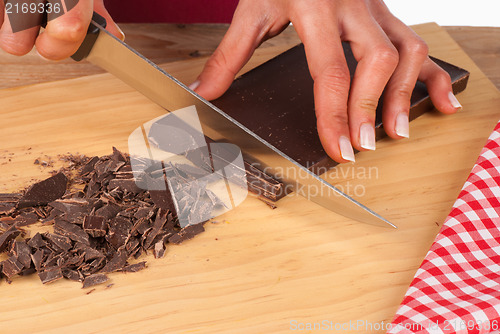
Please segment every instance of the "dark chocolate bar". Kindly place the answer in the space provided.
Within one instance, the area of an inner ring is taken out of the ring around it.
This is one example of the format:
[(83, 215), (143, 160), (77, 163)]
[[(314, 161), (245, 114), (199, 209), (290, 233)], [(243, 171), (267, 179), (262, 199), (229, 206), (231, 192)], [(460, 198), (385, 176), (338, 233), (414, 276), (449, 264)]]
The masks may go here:
[[(303, 44), (294, 47), (250, 71), (235, 80), (227, 92), (212, 103), (296, 161), (314, 172), (324, 172), (326, 168), (332, 167), (338, 164), (328, 157), (323, 149), (317, 133), (316, 120), (314, 109), (313, 82), (309, 72)], [(414, 119), (433, 108), (425, 84), (418, 82), (413, 92), (411, 100), (410, 120)], [(450, 74), (455, 94), (464, 90), (467, 84), (469, 72), (438, 59), (432, 58), (435, 62)], [(352, 77), (357, 64), (348, 43), (343, 43), (344, 51)], [(382, 100), (377, 107), (376, 128), (377, 140), (385, 136), (382, 126)]]

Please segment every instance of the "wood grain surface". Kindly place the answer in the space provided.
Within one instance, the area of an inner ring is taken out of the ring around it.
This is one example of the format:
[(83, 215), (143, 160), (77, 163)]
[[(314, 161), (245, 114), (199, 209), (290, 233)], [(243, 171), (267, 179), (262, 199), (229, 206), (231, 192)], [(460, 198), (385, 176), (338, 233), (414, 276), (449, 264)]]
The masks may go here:
[[(157, 64), (208, 56), (214, 51), (229, 26), (225, 24), (203, 24), (185, 25), (163, 24), (119, 24), (126, 35), (126, 42)], [(74, 78), (103, 72), (102, 70), (86, 62), (78, 63), (68, 59), (58, 62), (50, 62), (42, 60), (34, 51), (23, 57), (15, 57), (0, 50), (0, 88), (5, 88), (58, 80)], [(444, 27), (493, 83), (500, 89), (500, 28), (492, 27)], [(278, 36), (262, 44), (261, 48), (284, 45), (296, 44), (300, 41), (292, 25)]]
[[(381, 333), (380, 324), (391, 320), (411, 280), (440, 228), (488, 136), (499, 118), (500, 93), (446, 32), (433, 23), (413, 27), (430, 45), (431, 54), (470, 70), (471, 76), (468, 89), (458, 96), (464, 107), (458, 114), (447, 116), (431, 112), (411, 123), (409, 140), (382, 139), (375, 152), (360, 153), (355, 164), (347, 164), (332, 170), (326, 178), (399, 226), (398, 230), (379, 228), (351, 221), (292, 194), (279, 201), (277, 209), (271, 210), (263, 203), (251, 197), (236, 209), (216, 219), (220, 223), (208, 223), (206, 232), (180, 246), (169, 246), (165, 258), (158, 260), (147, 257), (149, 268), (137, 274), (110, 274), (114, 286), (107, 289), (103, 286), (88, 294), (78, 283), (62, 281), (43, 286), (36, 276), (16, 278), (11, 285), (0, 281), (0, 332), (31, 333), (287, 333), (300, 324), (317, 323), (338, 328), (328, 331), (335, 333)], [(0, 91), (2, 130), (0, 134), (0, 192), (13, 191), (28, 184), (31, 178), (40, 178), (49, 172), (33, 164), (34, 158), (63, 153), (108, 154), (113, 145), (126, 150), (127, 136), (140, 124), (164, 113), (161, 109), (107, 73), (75, 79), (8, 89)], [(185, 83), (192, 81), (203, 64), (203, 58), (166, 64), (165, 68)], [(251, 60), (250, 68), (286, 48), (275, 46), (263, 49)]]

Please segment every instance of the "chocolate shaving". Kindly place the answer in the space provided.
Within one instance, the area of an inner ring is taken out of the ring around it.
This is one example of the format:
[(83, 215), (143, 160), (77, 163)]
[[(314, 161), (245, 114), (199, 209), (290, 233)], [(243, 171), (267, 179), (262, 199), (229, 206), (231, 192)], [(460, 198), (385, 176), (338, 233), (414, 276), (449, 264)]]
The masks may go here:
[(84, 222), (83, 223), (83, 227), (84, 231), (93, 237), (97, 238), (98, 237), (102, 237), (106, 235), (106, 222), (103, 216), (85, 216)]
[(203, 224), (199, 223), (201, 224), (191, 225), (187, 226), (177, 233), (169, 237), (168, 241), (171, 243), (175, 244), (179, 244), (185, 241), (193, 238), (198, 234), (202, 233), (205, 229), (204, 230)]
[(22, 213), (15, 218), (15, 225), (19, 227), (31, 225), (37, 222), (39, 218), (37, 214), (34, 212), (24, 212), (26, 213)]
[(11, 240), (12, 240), (17, 237), (20, 233), (20, 231), (13, 226), (6, 231), (0, 235), (0, 252), (4, 251), (8, 246)]
[(43, 181), (37, 183), (32, 186), (28, 189), (24, 195), (18, 202), (17, 207), (20, 208), (36, 206), (41, 205), (45, 205), (57, 199), (62, 197), (66, 191), (68, 180), (69, 179), (61, 172)]
[(105, 273), (110, 273), (121, 269), (125, 266), (128, 258), (128, 255), (126, 251), (122, 249), (120, 249), (104, 267), (101, 271)]
[(36, 233), (27, 243), (30, 247), (39, 249), (45, 247), (46, 247), (47, 244), (42, 237), (43, 236), (39, 233)]
[(31, 249), (27, 244), (25, 241), (19, 241), (15, 240), (12, 245), (12, 249), (11, 252), (23, 266), (25, 268), (29, 268), (31, 265)]
[(38, 272), (38, 275), (43, 284), (51, 283), (63, 277), (62, 271), (60, 267), (51, 267), (53, 268), (48, 268), (43, 271)]
[(14, 276), (18, 274), (22, 271), (23, 267), (23, 266), (18, 260), (15, 256), (11, 256), (6, 260), (2, 262), (2, 273), (9, 279)]
[(79, 242), (84, 244), (89, 245), (89, 235), (79, 226), (61, 219), (56, 219), (55, 222), (54, 229), (55, 233), (59, 234), (68, 238), (76, 242)]
[(146, 261), (143, 261), (138, 263), (129, 265), (122, 268), (120, 271), (125, 272), (137, 272), (141, 270), (146, 268)]
[[(180, 228), (172, 198), (169, 192), (158, 192), (154, 195), (137, 187), (128, 156), (115, 149), (110, 156), (87, 158), (80, 155), (66, 155), (59, 158), (69, 164), (52, 177), (35, 184), (24, 194), (0, 194), (0, 209), (9, 207), (0, 214), (0, 252), (9, 252), (7, 260), (0, 262), (0, 275), (10, 282), (15, 275), (27, 275), (37, 272), (42, 283), (50, 283), (61, 278), (84, 282), (85, 288), (105, 279), (105, 274), (118, 271), (135, 272), (146, 268), (145, 261), (129, 265), (127, 261), (132, 257), (136, 259), (152, 248), (155, 258), (162, 258), (165, 254), (167, 245), (171, 240), (177, 243), (189, 239), (203, 230), (203, 226)], [(216, 206), (224, 204), (214, 194), (207, 190), (206, 183), (186, 188), (183, 210), (200, 211), (202, 215)], [(39, 221), (54, 228), (52, 232), (35, 233), (30, 239), (18, 226), (28, 226)], [(179, 164), (171, 167), (177, 177), (184, 179), (194, 178), (192, 174), (198, 172), (196, 167)], [(51, 189), (59, 187), (58, 196), (45, 194)], [(158, 169), (156, 177), (163, 177), (163, 171)], [(69, 181), (65, 175), (71, 176)]]

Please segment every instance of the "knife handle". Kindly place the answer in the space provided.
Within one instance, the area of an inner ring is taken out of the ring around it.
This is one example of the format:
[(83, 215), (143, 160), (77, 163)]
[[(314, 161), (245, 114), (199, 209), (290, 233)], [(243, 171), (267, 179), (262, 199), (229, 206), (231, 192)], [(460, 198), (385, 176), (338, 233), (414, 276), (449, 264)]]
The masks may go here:
[[(107, 24), (106, 19), (97, 13), (93, 12), (92, 20), (87, 31), (87, 35), (77, 51), (70, 57), (76, 61), (80, 61), (86, 58), (89, 54), (98, 36), (101, 27), (105, 29)], [(47, 24), (47, 14), (45, 13), (42, 21), (41, 26), (45, 28)]]

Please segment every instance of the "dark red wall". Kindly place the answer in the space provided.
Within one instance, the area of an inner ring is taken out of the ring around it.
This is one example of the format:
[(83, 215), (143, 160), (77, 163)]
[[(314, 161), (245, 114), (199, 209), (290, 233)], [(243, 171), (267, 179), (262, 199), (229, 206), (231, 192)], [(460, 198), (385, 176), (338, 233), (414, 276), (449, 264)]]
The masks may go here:
[(161, 22), (176, 23), (228, 23), (231, 21), (233, 14), (239, 0), (134, 0), (105, 0), (104, 2), (112, 17), (119, 23), (157, 23)]

